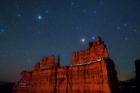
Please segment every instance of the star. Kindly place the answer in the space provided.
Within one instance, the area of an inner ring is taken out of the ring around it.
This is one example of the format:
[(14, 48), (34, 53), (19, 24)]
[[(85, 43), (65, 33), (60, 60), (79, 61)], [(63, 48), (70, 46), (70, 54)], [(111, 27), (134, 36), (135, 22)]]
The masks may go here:
[(137, 29), (133, 29), (133, 32), (137, 32)]
[(38, 15), (37, 18), (38, 20), (42, 20), (42, 16), (40, 15)]
[(27, 62), (31, 62), (33, 61), (29, 58), (28, 60), (27, 58)]
[(39, 32), (38, 30), (38, 34), (41, 34), (40, 30)]
[(104, 0), (100, 0), (100, 5), (103, 5), (104, 2), (102, 1)]
[(74, 6), (76, 4), (73, 2), (71, 2), (71, 6)]
[(126, 23), (123, 24), (125, 28), (126, 27), (129, 25)]
[(78, 26), (76, 26), (75, 29), (78, 30), (81, 28)]
[(19, 14), (16, 15), (19, 17), (23, 16), (19, 13)]
[(44, 12), (47, 14), (50, 12), (47, 10)]
[(124, 40), (127, 41), (128, 39), (128, 37), (125, 37)]
[(119, 26), (117, 26), (116, 29), (119, 30), (122, 28)]
[(85, 42), (85, 38), (81, 38), (81, 42), (85, 43), (83, 42)]
[(95, 10), (94, 9), (93, 14), (96, 14), (98, 12)]
[(97, 38), (94, 36), (92, 36), (91, 39), (94, 40)]
[(85, 13), (87, 12), (87, 9), (83, 9), (82, 12)]
[(5, 32), (5, 29), (0, 29), (1, 34), (2, 33)]

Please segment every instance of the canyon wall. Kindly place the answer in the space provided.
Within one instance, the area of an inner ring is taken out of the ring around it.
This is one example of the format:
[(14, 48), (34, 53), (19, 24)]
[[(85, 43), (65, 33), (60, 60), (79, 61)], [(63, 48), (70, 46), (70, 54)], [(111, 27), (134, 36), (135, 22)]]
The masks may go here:
[(106, 47), (104, 43), (101, 39), (99, 36), (95, 41), (89, 43), (89, 45), (87, 49), (72, 53), (72, 62), (70, 66), (63, 66), (65, 67), (60, 66), (60, 63), (54, 55), (51, 55), (47, 57), (42, 58), (34, 67), (32, 71), (25, 71), (21, 72), (21, 76), (20, 80), (16, 83), (13, 89), (13, 93), (118, 93), (118, 86), (117, 73), (113, 62), (110, 58)]

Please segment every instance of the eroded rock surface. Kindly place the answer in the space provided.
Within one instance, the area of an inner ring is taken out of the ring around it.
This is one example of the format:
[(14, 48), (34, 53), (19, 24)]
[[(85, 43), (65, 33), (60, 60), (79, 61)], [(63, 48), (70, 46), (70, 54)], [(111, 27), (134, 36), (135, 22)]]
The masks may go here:
[(72, 55), (72, 65), (68, 66), (61, 67), (59, 61), (57, 63), (57, 58), (53, 55), (43, 58), (42, 59), (39, 63), (35, 64), (35, 65), (32, 71), (24, 71), (21, 73), (21, 77), (19, 81), (15, 84), (13, 91), (13, 93), (118, 93), (118, 85), (117, 74), (112, 60), (110, 60), (108, 52), (106, 47), (104, 43), (99, 36), (95, 41), (89, 43), (89, 47), (87, 49), (79, 51), (80, 52), (74, 52)]

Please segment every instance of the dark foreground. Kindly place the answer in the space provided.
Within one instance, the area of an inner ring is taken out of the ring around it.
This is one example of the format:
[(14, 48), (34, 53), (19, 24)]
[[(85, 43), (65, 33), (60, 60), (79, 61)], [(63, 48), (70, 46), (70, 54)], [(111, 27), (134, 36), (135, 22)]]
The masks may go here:
[(0, 93), (12, 93), (12, 90), (14, 83), (1, 82), (0, 83)]
[[(137, 92), (136, 91), (136, 84), (134, 80), (130, 80), (128, 81), (120, 81), (120, 88), (119, 86), (120, 90), (120, 93), (139, 93)], [(14, 85), (14, 83), (10, 83), (0, 82), (0, 93), (12, 93), (12, 89)]]

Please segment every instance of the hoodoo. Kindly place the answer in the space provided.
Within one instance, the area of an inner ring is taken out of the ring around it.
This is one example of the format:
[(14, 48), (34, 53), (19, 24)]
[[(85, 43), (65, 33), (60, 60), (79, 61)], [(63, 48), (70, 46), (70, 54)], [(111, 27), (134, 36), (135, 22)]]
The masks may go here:
[(80, 52), (74, 52), (72, 55), (72, 62), (70, 66), (67, 66), (61, 67), (58, 59), (53, 55), (51, 55), (42, 59), (39, 63), (35, 64), (35, 65), (32, 71), (25, 71), (21, 72), (21, 76), (20, 80), (16, 83), (13, 89), (13, 93), (118, 93), (118, 83), (117, 74), (113, 61), (110, 59), (109, 54), (106, 47), (104, 43), (99, 36), (95, 41), (89, 43), (89, 45), (87, 49), (79, 51)]

